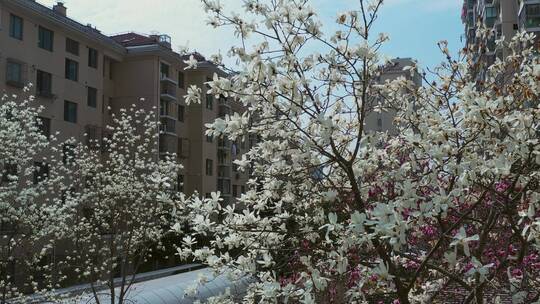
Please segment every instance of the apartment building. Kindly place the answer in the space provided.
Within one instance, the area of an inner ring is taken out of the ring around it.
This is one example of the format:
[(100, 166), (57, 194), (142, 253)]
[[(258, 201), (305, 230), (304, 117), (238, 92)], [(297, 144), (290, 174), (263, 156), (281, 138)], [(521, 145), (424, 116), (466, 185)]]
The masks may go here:
[(33, 84), (31, 93), (36, 96), (38, 104), (44, 107), (43, 117), (45, 132), (61, 131), (60, 139), (74, 138), (84, 141), (83, 134), (87, 132), (94, 133), (103, 125), (106, 105), (103, 101), (112, 96), (112, 88), (109, 76), (111, 63), (122, 60), (126, 52), (123, 47), (91, 26), (78, 23), (66, 17), (66, 7), (59, 3), (52, 10), (33, 1), (9, 0), (1, 0), (0, 5), (0, 71), (0, 92), (21, 95), (21, 88), (29, 83)]
[[(411, 58), (396, 58), (391, 60), (390, 60), (388, 64), (379, 67), (379, 75), (376, 80), (379, 83), (383, 83), (394, 80), (400, 77), (403, 77), (413, 82), (416, 86), (420, 87), (422, 84), (422, 78), (416, 71), (411, 75), (411, 71), (405, 71), (404, 68), (408, 66), (413, 66), (417, 63)], [(391, 135), (397, 135), (397, 129), (394, 120), (396, 114), (396, 110), (389, 110), (384, 112), (376, 112), (372, 111), (366, 116), (365, 127), (366, 132), (387, 132)]]
[[(42, 106), (43, 131), (49, 134), (57, 134), (60, 141), (72, 138), (89, 144), (108, 136), (105, 126), (112, 122), (112, 115), (134, 104), (139, 108), (156, 113), (156, 121), (160, 121), (159, 138), (156, 144), (156, 160), (168, 154), (176, 154), (184, 168), (178, 175), (176, 190), (191, 195), (210, 196), (211, 192), (220, 191), (225, 203), (231, 202), (245, 192), (249, 173), (239, 172), (232, 162), (250, 147), (250, 138), (233, 142), (224, 139), (205, 136), (205, 124), (213, 122), (216, 118), (243, 111), (242, 105), (230, 99), (206, 94), (206, 82), (212, 79), (215, 73), (227, 78), (226, 73), (198, 53), (193, 54), (199, 62), (197, 69), (186, 70), (184, 61), (189, 57), (176, 53), (171, 47), (171, 38), (166, 35), (145, 35), (132, 32), (107, 36), (91, 25), (84, 25), (68, 17), (68, 11), (62, 1), (50, 8), (32, 0), (0, 0), (0, 94), (24, 95), (22, 88), (32, 83), (30, 94), (36, 96), (37, 105)], [(189, 85), (196, 85), (203, 90), (203, 103), (186, 106), (184, 99)], [(172, 259), (166, 263), (159, 261), (151, 265), (155, 268), (174, 266)], [(15, 281), (25, 276), (24, 271), (14, 266)], [(62, 251), (59, 247), (50, 259), (63, 259)], [(62, 152), (70, 153), (69, 145), (65, 145)]]
[[(168, 153), (176, 153), (185, 170), (179, 173), (177, 189), (187, 194), (197, 193), (207, 197), (211, 191), (220, 191), (226, 200), (230, 200), (244, 191), (248, 175), (234, 170), (233, 161), (247, 146), (248, 140), (231, 143), (226, 140), (210, 138), (205, 135), (205, 125), (218, 117), (243, 109), (229, 99), (206, 95), (206, 83), (215, 73), (226, 76), (224, 72), (199, 54), (194, 54), (199, 62), (199, 69), (185, 71), (185, 57), (172, 50), (170, 37), (166, 35), (144, 35), (131, 32), (109, 37), (90, 25), (85, 25), (68, 18), (66, 5), (59, 1), (52, 9), (31, 0), (0, 0), (0, 89), (0, 93), (21, 94), (23, 86), (33, 83), (32, 93), (37, 97), (38, 104), (44, 107), (42, 115), (45, 131), (52, 134), (58, 132), (60, 140), (74, 138), (80, 141), (98, 140), (107, 135), (104, 126), (111, 121), (111, 115), (134, 104), (143, 109), (156, 112), (156, 117), (161, 123), (159, 141), (156, 146), (160, 152), (155, 159)], [(201, 105), (186, 106), (183, 99), (188, 85), (196, 85), (202, 88), (204, 101)]]
[[(466, 46), (471, 49), (479, 52), (475, 59), (479, 65), (478, 80), (484, 79), (486, 69), (498, 58), (502, 58), (508, 55), (505, 50), (495, 50), (495, 40), (504, 37), (505, 41), (511, 39), (517, 32), (523, 30), (538, 34), (540, 31), (540, 0), (464, 0), (462, 11), (462, 21), (465, 27), (465, 33), (464, 35)], [(494, 34), (485, 44), (476, 38), (476, 31), (479, 24), (483, 24), (487, 29), (493, 29)], [(538, 48), (540, 40), (537, 38), (536, 42)]]
[[(226, 78), (227, 74), (199, 54), (193, 54), (199, 63), (197, 69), (185, 70), (187, 56), (182, 56), (171, 49), (170, 37), (165, 35), (146, 35), (131, 32), (112, 36), (113, 40), (125, 47), (127, 51), (123, 61), (115, 63), (112, 68), (115, 76), (115, 96), (111, 104), (114, 112), (135, 102), (148, 110), (159, 109), (159, 117), (161, 124), (161, 133), (159, 139), (159, 154), (176, 153), (184, 167), (179, 177), (178, 188), (187, 194), (198, 193), (202, 196), (209, 196), (212, 191), (220, 191), (225, 201), (230, 200), (235, 196), (239, 196), (241, 189), (245, 190), (245, 185), (249, 176), (240, 172), (233, 172), (233, 160), (241, 155), (242, 147), (247, 141), (232, 143), (225, 139), (215, 139), (205, 135), (205, 124), (211, 123), (217, 118), (233, 113), (232, 106), (240, 113), (242, 108), (231, 100), (206, 94), (206, 82), (211, 80), (215, 73)], [(186, 106), (183, 100), (187, 86), (195, 85), (203, 89), (203, 103)], [(134, 99), (144, 98), (143, 102)]]

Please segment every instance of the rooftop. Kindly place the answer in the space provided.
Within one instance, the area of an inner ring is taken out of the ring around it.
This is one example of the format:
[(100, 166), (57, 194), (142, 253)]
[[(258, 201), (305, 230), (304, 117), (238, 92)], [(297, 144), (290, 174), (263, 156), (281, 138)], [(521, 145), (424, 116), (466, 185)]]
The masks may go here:
[(61, 25), (70, 29), (81, 33), (90, 39), (97, 40), (118, 51), (124, 52), (123, 47), (115, 41), (102, 33), (97, 29), (88, 24), (85, 25), (56, 11), (51, 8), (33, 0), (0, 0), (0, 2), (4, 2), (8, 4), (14, 5), (20, 8), (28, 10), (41, 16), (45, 17), (54, 22), (60, 23)]

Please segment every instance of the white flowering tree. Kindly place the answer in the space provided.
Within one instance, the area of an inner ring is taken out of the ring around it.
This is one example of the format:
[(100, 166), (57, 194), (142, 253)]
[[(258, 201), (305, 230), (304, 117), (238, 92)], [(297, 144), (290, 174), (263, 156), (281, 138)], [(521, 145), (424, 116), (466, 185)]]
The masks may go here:
[(154, 113), (138, 109), (134, 104), (131, 108), (122, 110), (112, 118), (112, 123), (106, 128), (102, 142), (90, 139), (87, 144), (74, 144), (66, 156), (64, 169), (71, 181), (65, 189), (63, 200), (73, 206), (73, 214), (66, 252), (68, 264), (82, 282), (91, 282), (93, 303), (124, 303), (128, 297), (128, 292), (142, 266), (162, 250), (162, 239), (171, 229), (173, 221), (170, 215), (174, 213), (173, 198), (177, 196), (174, 189), (180, 168), (174, 155), (159, 157), (158, 148), (159, 126)]
[[(478, 78), (479, 65), (486, 55), (483, 49), (466, 49), (454, 60), (443, 41), (440, 46), (446, 60), (428, 76), (414, 66), (406, 69), (424, 76), (425, 87), (417, 87), (405, 78), (379, 84), (380, 66), (386, 64), (377, 52), (388, 37), (371, 31), (383, 1), (358, 0), (356, 9), (337, 16), (336, 31), (324, 34), (322, 25), (308, 0), (246, 0), (243, 13), (229, 15), (217, 1), (202, 0), (213, 26), (232, 28), (241, 42), (228, 53), (238, 61), (240, 71), (229, 78), (216, 77), (209, 84), (211, 94), (228, 96), (244, 104), (248, 111), (217, 120), (209, 126), (208, 134), (234, 140), (248, 133), (261, 139), (237, 164), (246, 171), (251, 166), (254, 174), (248, 193), (243, 194), (236, 205), (222, 206), (217, 198), (187, 202), (194, 233), (185, 238), (179, 251), (181, 258), (200, 260), (232, 278), (249, 277), (252, 281), (244, 301), (261, 303), (427, 303), (453, 300), (469, 303), (499, 302), (507, 295), (516, 303), (533, 303), (540, 298), (539, 213), (540, 119), (539, 98), (540, 62), (529, 47), (534, 37), (523, 32), (507, 43), (497, 43), (509, 56), (492, 65), (484, 78)], [(395, 122), (399, 135), (390, 137), (383, 133), (366, 131), (366, 117), (371, 111), (397, 111)], [(186, 101), (197, 102), (200, 98), (200, 88), (190, 87)], [(488, 31), (479, 31), (478, 40), (487, 39)]]
[[(52, 239), (61, 238), (65, 229), (63, 222), (66, 218), (65, 208), (53, 200), (51, 194), (62, 179), (50, 169), (55, 162), (54, 154), (44, 152), (53, 150), (56, 140), (53, 135), (47, 135), (48, 123), (40, 117), (41, 110), (30, 96), (3, 95), (0, 101), (0, 169), (0, 304), (14, 298), (22, 298), (25, 294), (49, 290), (58, 286), (51, 279), (51, 268), (47, 258)], [(56, 282), (61, 281), (62, 277), (55, 277)], [(25, 88), (24, 95), (29, 91)]]

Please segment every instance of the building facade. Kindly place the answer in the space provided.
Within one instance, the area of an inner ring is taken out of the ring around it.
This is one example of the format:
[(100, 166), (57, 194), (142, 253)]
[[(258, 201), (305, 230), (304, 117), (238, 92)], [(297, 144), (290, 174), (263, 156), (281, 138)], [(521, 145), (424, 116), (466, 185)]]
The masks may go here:
[[(387, 81), (397, 80), (400, 76), (411, 81), (415, 86), (420, 87), (422, 84), (422, 79), (419, 73), (414, 70), (412, 75), (410, 71), (405, 71), (404, 68), (408, 66), (415, 66), (416, 62), (411, 58), (396, 58), (389, 61), (388, 64), (379, 67), (379, 74), (376, 80), (379, 83), (384, 83)], [(365, 130), (368, 132), (387, 132), (391, 135), (397, 135), (397, 129), (394, 120), (396, 115), (396, 111), (392, 109), (388, 109), (387, 111), (380, 112), (370, 111), (366, 117), (365, 124)]]
[[(227, 99), (206, 95), (206, 83), (215, 73), (226, 76), (219, 68), (198, 54), (194, 54), (199, 62), (199, 68), (195, 70), (185, 70), (185, 57), (172, 50), (170, 37), (166, 35), (143, 35), (135, 33), (127, 33), (108, 37), (90, 25), (84, 25), (67, 17), (67, 9), (61, 1), (51, 9), (31, 0), (0, 0), (0, 93), (21, 95), (23, 87), (31, 83), (31, 92), (43, 108), (42, 119), (47, 132), (59, 134), (59, 140), (73, 138), (81, 142), (99, 140), (106, 135), (105, 126), (110, 123), (113, 114), (134, 104), (139, 108), (155, 112), (160, 124), (160, 134), (157, 146), (160, 156), (170, 153), (175, 153), (185, 169), (178, 176), (177, 189), (189, 195), (196, 193), (203, 197), (214, 191), (220, 191), (226, 200), (232, 200), (244, 190), (248, 176), (241, 172), (235, 172), (233, 162), (246, 148), (248, 141), (231, 143), (226, 140), (210, 138), (205, 135), (205, 125), (220, 116), (231, 114), (233, 110), (242, 111), (242, 107)], [(196, 85), (203, 90), (203, 103), (186, 107), (183, 99), (189, 85)]]
[[(519, 31), (526, 31), (536, 33), (540, 33), (540, 0), (464, 0), (462, 11), (462, 19), (465, 29), (464, 38), (466, 46), (471, 50), (476, 51), (475, 63), (479, 65), (478, 74), (478, 80), (482, 80), (485, 75), (486, 69), (498, 58), (502, 58), (508, 55), (505, 50), (496, 50), (495, 45), (495, 40), (503, 38), (508, 41)], [(493, 30), (493, 34), (487, 42), (480, 41), (476, 36), (477, 27), (482, 24), (487, 28)], [(537, 37), (536, 44), (536, 48), (540, 47), (540, 41)]]

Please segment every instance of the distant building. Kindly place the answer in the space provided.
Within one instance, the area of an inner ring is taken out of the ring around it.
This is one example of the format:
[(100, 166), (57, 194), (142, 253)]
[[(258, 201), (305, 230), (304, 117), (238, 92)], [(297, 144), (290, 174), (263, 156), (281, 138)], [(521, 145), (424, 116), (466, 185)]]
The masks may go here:
[[(131, 32), (108, 37), (92, 26), (82, 24), (69, 18), (64, 4), (60, 1), (52, 9), (31, 0), (0, 0), (0, 38), (0, 93), (15, 93), (20, 95), (22, 87), (29, 83), (34, 85), (31, 93), (36, 95), (39, 105), (44, 106), (43, 117), (47, 131), (51, 133), (60, 132), (60, 139), (75, 138), (82, 142), (88, 139), (99, 140), (106, 135), (105, 125), (111, 122), (111, 115), (134, 104), (144, 109), (157, 111), (161, 125), (161, 129), (158, 146), (160, 154), (176, 153), (185, 170), (179, 173), (177, 189), (188, 194), (196, 192), (203, 196), (218, 190), (223, 194), (225, 200), (231, 200), (246, 191), (247, 174), (236, 170), (231, 162), (249, 148), (249, 140), (234, 142), (206, 137), (204, 124), (212, 122), (216, 117), (243, 111), (242, 107), (231, 100), (207, 95), (205, 82), (212, 79), (214, 73), (227, 77), (225, 72), (199, 54), (194, 54), (199, 63), (197, 70), (184, 70), (186, 57), (174, 52), (171, 47), (171, 38), (166, 35), (144, 35)], [(183, 98), (189, 85), (196, 85), (204, 91), (202, 104), (186, 107)]]
[[(540, 1), (536, 0), (464, 0), (462, 11), (462, 19), (465, 29), (464, 38), (466, 46), (477, 53), (474, 59), (478, 66), (478, 80), (484, 79), (486, 69), (495, 62), (496, 58), (502, 58), (508, 55), (502, 50), (495, 50), (495, 40), (503, 38), (508, 41), (519, 31), (523, 30), (537, 34), (540, 33)], [(485, 44), (476, 37), (476, 32), (478, 24), (483, 24), (489, 29), (493, 29), (494, 34)], [(536, 39), (536, 47), (539, 48), (539, 38)]]
[[(416, 86), (420, 87), (422, 84), (422, 78), (415, 70), (411, 76), (411, 71), (405, 70), (404, 67), (416, 65), (416, 62), (410, 58), (397, 58), (390, 60), (389, 63), (380, 67), (380, 75), (377, 79), (377, 82), (382, 83), (394, 80), (400, 77), (403, 77), (413, 82)], [(381, 112), (370, 111), (367, 116), (365, 122), (365, 130), (368, 132), (387, 132), (391, 135), (397, 134), (397, 130), (394, 121), (396, 114), (395, 109)]]
[[(178, 175), (176, 190), (190, 195), (197, 192), (200, 196), (209, 196), (211, 192), (220, 191), (225, 202), (232, 201), (245, 192), (249, 173), (238, 171), (232, 162), (248, 150), (252, 143), (249, 137), (235, 142), (205, 136), (205, 124), (225, 115), (244, 111), (241, 105), (228, 98), (219, 98), (206, 94), (206, 83), (216, 73), (222, 76), (228, 76), (225, 72), (199, 54), (193, 54), (199, 62), (197, 70), (185, 70), (187, 57), (172, 51), (170, 37), (166, 35), (144, 35), (131, 32), (108, 37), (92, 26), (82, 24), (68, 17), (65, 5), (59, 1), (52, 9), (31, 0), (0, 0), (0, 95), (7, 94), (24, 95), (22, 88), (32, 82), (31, 94), (36, 96), (36, 103), (44, 108), (41, 119), (43, 131), (49, 134), (59, 133), (59, 140), (73, 138), (83, 143), (99, 142), (108, 135), (105, 126), (112, 121), (112, 115), (134, 104), (142, 109), (156, 111), (156, 121), (160, 121), (159, 139), (156, 143), (156, 160), (167, 153), (175, 153), (185, 168)], [(186, 87), (196, 85), (202, 89), (203, 103), (185, 106)], [(18, 264), (13, 264), (11, 276), (15, 282), (26, 275)], [(63, 259), (62, 253), (52, 250), (50, 261)]]

